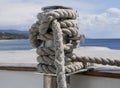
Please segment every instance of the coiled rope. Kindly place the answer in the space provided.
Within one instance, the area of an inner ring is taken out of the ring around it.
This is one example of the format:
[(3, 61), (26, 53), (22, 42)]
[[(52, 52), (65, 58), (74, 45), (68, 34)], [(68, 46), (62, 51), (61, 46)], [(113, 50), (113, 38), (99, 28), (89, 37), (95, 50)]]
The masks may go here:
[(111, 65), (120, 66), (120, 61), (116, 60), (112, 60), (103, 58), (99, 58), (93, 57), (94, 58), (88, 57), (80, 57), (73, 53), (73, 49), (75, 49), (79, 44), (80, 40), (80, 36), (78, 30), (78, 25), (76, 20), (78, 15), (76, 15), (78, 14), (71, 9), (71, 8), (59, 6), (54, 6), (52, 7), (48, 7), (42, 8), (43, 12), (42, 12), (37, 15), (38, 21), (34, 24), (31, 26), (30, 33), (30, 41), (33, 47), (38, 49), (36, 51), (39, 56), (37, 58), (38, 63), (39, 63), (37, 67), (38, 67), (38, 71), (42, 73), (50, 73), (55, 74), (56, 72), (57, 76), (58, 88), (67, 88), (66, 83), (65, 73), (69, 73), (77, 71), (85, 67), (83, 63), (94, 63), (106, 65)]

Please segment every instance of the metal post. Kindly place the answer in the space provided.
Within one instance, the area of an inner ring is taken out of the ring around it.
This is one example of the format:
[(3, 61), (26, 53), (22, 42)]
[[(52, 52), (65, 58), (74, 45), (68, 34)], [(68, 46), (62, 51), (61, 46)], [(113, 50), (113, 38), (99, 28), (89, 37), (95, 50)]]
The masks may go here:
[[(44, 75), (44, 88), (57, 88), (57, 85), (56, 76), (46, 75)], [(70, 88), (70, 76), (67, 76), (66, 78), (67, 84), (67, 88)]]
[(44, 75), (44, 88), (57, 88), (57, 85), (56, 76)]

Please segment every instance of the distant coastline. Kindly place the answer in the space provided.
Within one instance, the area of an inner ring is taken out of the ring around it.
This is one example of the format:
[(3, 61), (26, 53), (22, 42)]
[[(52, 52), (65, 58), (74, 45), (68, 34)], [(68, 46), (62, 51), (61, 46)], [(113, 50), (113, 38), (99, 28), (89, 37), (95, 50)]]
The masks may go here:
[(0, 30), (0, 40), (6, 40), (19, 39), (28, 39), (28, 35), (29, 35), (28, 31), (24, 31), (14, 30)]
[[(0, 51), (5, 50), (3, 51), (10, 50), (28, 50), (32, 49), (32, 47), (30, 43), (30, 40), (28, 39), (10, 39), (6, 40), (0, 40)], [(106, 47), (110, 49), (119, 50), (120, 50), (120, 39), (86, 39), (84, 43), (80, 44), (80, 47)]]

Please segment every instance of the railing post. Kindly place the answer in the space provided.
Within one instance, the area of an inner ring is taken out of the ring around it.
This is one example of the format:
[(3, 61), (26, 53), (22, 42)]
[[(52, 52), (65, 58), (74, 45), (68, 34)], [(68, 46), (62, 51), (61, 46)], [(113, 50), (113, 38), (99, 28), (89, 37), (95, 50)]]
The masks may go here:
[[(44, 87), (42, 88), (57, 88), (57, 85), (56, 76), (46, 75), (44, 75)], [(66, 78), (67, 84), (67, 88), (70, 88), (70, 76), (67, 76)]]
[(44, 88), (57, 88), (57, 85), (56, 76), (44, 75)]

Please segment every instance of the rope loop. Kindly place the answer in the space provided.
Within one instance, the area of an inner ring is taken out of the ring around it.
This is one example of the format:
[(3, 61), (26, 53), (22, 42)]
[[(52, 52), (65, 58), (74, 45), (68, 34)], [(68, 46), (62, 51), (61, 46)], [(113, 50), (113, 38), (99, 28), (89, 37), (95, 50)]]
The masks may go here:
[(78, 57), (75, 53), (74, 55), (73, 50), (79, 46), (80, 41), (83, 41), (83, 37), (79, 35), (78, 24), (76, 20), (78, 16), (76, 12), (71, 9), (72, 8), (61, 6), (51, 6), (42, 8), (43, 12), (39, 13), (38, 12), (37, 19), (38, 19), (31, 27), (29, 31), (30, 35), (29, 37), (30, 39), (31, 45), (35, 48), (37, 48), (36, 52), (38, 55), (37, 60), (39, 64), (38, 63), (37, 69), (38, 67), (38, 72), (45, 73), (50, 74), (48, 73), (57, 74), (57, 76), (58, 88), (67, 88), (65, 73), (69, 73), (78, 71), (78, 70), (82, 69), (87, 66), (87, 67), (90, 65), (86, 65), (83, 63), (94, 63), (106, 65), (113, 65), (120, 66), (120, 61), (118, 60), (111, 60), (107, 58), (106, 60), (105, 58), (91, 57), (84, 56)]

